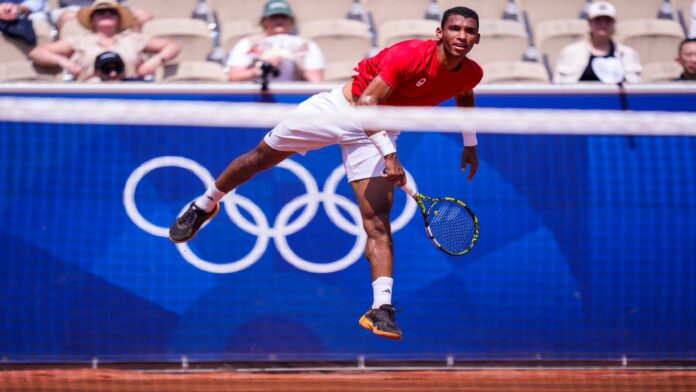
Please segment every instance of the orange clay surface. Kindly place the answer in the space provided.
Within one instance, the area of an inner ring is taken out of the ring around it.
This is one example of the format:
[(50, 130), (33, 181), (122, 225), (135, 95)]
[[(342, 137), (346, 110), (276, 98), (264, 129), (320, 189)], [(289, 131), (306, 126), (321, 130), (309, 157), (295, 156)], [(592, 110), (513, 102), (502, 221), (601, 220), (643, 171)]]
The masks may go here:
[(583, 370), (565, 369), (561, 370), (545, 369), (532, 370), (492, 369), (445, 371), (370, 371), (298, 373), (244, 373), (229, 371), (172, 373), (145, 373), (131, 370), (81, 369), (55, 370), (12, 370), (0, 371), (0, 391), (146, 391), (150, 392), (171, 391), (352, 391), (533, 391), (696, 391), (696, 370)]

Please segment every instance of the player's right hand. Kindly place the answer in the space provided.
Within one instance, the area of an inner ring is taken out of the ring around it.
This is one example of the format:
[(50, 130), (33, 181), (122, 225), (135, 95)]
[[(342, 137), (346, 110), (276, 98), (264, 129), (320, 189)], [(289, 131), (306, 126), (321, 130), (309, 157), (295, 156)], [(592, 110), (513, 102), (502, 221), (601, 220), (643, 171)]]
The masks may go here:
[(405, 172), (398, 159), (396, 153), (385, 156), (385, 168), (382, 174), (382, 177), (393, 183), (397, 186), (402, 186), (406, 184), (406, 179)]

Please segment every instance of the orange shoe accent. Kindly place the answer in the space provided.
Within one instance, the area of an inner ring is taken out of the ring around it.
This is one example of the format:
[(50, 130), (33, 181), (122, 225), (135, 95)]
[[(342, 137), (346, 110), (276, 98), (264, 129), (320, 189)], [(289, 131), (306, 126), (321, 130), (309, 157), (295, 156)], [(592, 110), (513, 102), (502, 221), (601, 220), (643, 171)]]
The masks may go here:
[(379, 336), (394, 340), (402, 340), (402, 335), (382, 331), (374, 327), (373, 323), (366, 317), (363, 315), (359, 321), (359, 325), (368, 330)]

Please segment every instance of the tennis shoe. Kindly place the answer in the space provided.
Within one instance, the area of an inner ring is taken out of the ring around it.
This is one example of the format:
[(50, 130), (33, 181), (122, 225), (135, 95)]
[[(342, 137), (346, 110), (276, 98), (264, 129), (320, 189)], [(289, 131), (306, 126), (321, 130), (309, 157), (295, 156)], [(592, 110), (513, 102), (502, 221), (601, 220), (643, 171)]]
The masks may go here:
[(395, 310), (393, 305), (389, 304), (385, 304), (376, 309), (370, 309), (363, 315), (359, 321), (359, 324), (364, 328), (380, 336), (395, 340), (401, 340), (403, 335), (395, 320)]
[(198, 232), (203, 224), (216, 216), (220, 209), (219, 203), (215, 205), (214, 210), (207, 212), (196, 205), (193, 201), (184, 213), (179, 217), (176, 220), (169, 230), (169, 239), (174, 242), (177, 243), (185, 242), (191, 240)]

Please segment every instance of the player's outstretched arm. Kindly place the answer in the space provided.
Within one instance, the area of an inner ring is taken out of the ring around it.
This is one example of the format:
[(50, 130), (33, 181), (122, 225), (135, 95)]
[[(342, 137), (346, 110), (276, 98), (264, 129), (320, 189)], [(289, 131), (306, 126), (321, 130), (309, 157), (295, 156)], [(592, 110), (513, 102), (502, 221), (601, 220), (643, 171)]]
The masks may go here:
[[(463, 135), (464, 148), (461, 155), (461, 169), (464, 173), (469, 165), (469, 173), (467, 178), (469, 181), (473, 180), (479, 165), (479, 161), (477, 151), (477, 141), (475, 132), (464, 132)], [(475, 107), (475, 99), (473, 89), (457, 96), (456, 99), (457, 106), (462, 107), (467, 107), (471, 108)]]

